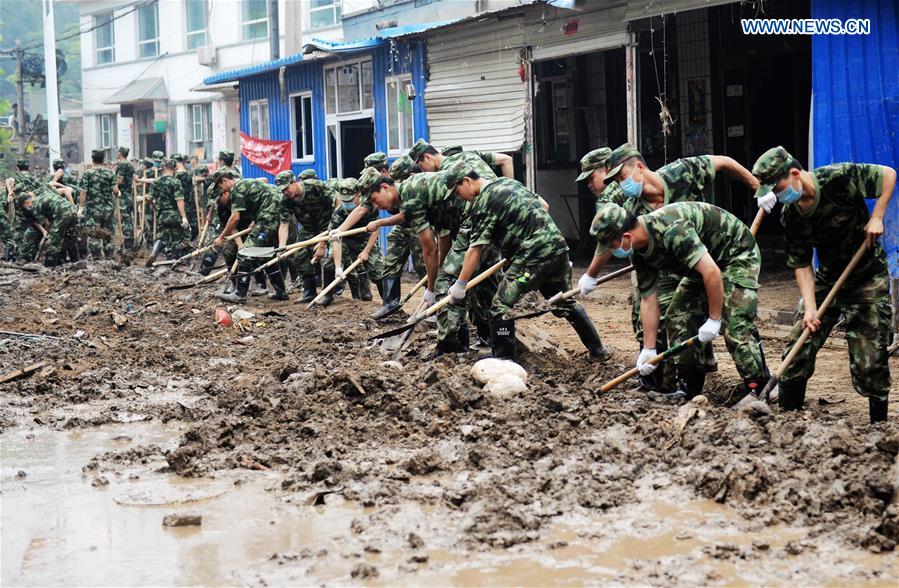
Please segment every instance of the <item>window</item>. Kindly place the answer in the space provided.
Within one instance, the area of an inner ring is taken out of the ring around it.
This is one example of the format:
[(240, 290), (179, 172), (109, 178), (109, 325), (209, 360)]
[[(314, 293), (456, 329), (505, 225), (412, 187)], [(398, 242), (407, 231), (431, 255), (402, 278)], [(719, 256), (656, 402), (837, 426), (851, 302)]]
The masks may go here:
[(117, 137), (115, 125), (116, 121), (116, 114), (103, 114), (99, 116), (99, 137), (98, 146), (105, 151), (106, 161), (113, 161), (115, 150), (115, 144)]
[(242, 0), (242, 20), (243, 36), (244, 40), (250, 40), (268, 37), (268, 0)]
[(205, 104), (193, 104), (189, 106), (190, 134), (190, 146), (191, 150), (189, 155), (194, 155), (198, 149), (202, 149), (202, 154), (197, 154), (199, 160), (210, 160), (212, 149), (212, 127), (211, 104), (207, 103)]
[(567, 81), (553, 81), (552, 87), (553, 129), (553, 138), (554, 150), (558, 153), (564, 153), (568, 152), (570, 144), (570, 137), (568, 121), (568, 102)]
[(268, 101), (264, 99), (249, 102), (250, 129), (250, 135), (256, 138), (269, 139), (269, 114)]
[(113, 14), (112, 12), (94, 17), (95, 34), (96, 56), (96, 65), (105, 64), (114, 62), (115, 58), (114, 47), (114, 33)]
[(159, 50), (158, 3), (154, 2), (139, 7), (138, 11), (139, 47), (139, 55), (141, 58), (158, 56)]
[(310, 7), (310, 29), (316, 29), (323, 28), (335, 25), (341, 20), (341, 8), (342, 0), (311, 0)]
[(325, 97), (327, 114), (345, 114), (373, 108), (372, 62), (369, 58), (361, 61), (342, 64), (325, 70)]
[(186, 15), (187, 49), (195, 49), (207, 45), (206, 31), (207, 27), (206, 0), (186, 0)]
[(408, 98), (406, 85), (412, 81), (409, 75), (386, 79), (386, 94), (388, 141), (388, 152), (398, 152), (410, 148), (414, 142), (413, 123), (413, 102)]
[(293, 123), (294, 134), (293, 139), (293, 159), (297, 160), (314, 159), (313, 136), (312, 101), (311, 92), (298, 95), (292, 96), (291, 100), (292, 108), (291, 114)]

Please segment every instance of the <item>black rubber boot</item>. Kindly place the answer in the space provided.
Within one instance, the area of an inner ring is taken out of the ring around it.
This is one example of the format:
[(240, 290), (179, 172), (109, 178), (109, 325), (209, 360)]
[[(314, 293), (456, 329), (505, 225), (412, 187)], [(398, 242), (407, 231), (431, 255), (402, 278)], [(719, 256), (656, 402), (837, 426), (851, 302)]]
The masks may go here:
[(250, 296), (264, 296), (268, 294), (267, 280), (265, 271), (256, 271), (253, 275), (256, 281), (257, 287), (250, 291)]
[(320, 261), (316, 261), (313, 265), (314, 274), (316, 282), (316, 287), (320, 288), (324, 286), (322, 279), (322, 266)]
[(883, 421), (886, 421), (888, 409), (888, 399), (880, 399), (873, 397), (869, 397), (869, 415), (870, 423), (872, 424)]
[(399, 309), (400, 291), (400, 275), (393, 277), (385, 277), (383, 280), (382, 291), (383, 305), (371, 315), (371, 318), (378, 320), (385, 318)]
[(281, 301), (288, 300), (289, 298), (286, 291), (286, 286), (280, 264), (277, 264), (267, 269), (269, 281), (271, 282), (273, 293), (268, 295), (270, 299)]
[[(334, 281), (335, 277), (335, 269), (333, 265), (324, 267), (323, 273), (324, 283), (327, 285)], [(334, 299), (333, 293), (337, 288), (328, 293), (319, 300), (318, 304), (323, 307), (330, 305)]]
[(454, 337), (437, 342), (436, 355), (439, 356), (447, 354), (463, 353), (467, 351), (467, 347), (463, 348), (460, 344), (458, 338)]
[(584, 309), (580, 304), (576, 304), (574, 309), (566, 315), (565, 319), (569, 322), (576, 332), (592, 358), (603, 360), (607, 359), (612, 355), (609, 351), (605, 349), (592, 321)]
[(483, 323), (479, 322), (475, 323), (476, 333), (478, 343), (476, 344), (480, 347), (491, 347), (491, 331), (489, 323)]
[(359, 286), (359, 282), (357, 276), (351, 276), (346, 279), (346, 281), (349, 285), (350, 290), (352, 299), (356, 300), (360, 299)]
[(705, 369), (701, 368), (700, 369), (679, 367), (677, 369), (679, 381), (679, 385), (685, 396), (688, 400), (702, 393), (706, 376)]
[(515, 347), (516, 343), (515, 336), (515, 324), (513, 320), (503, 319), (497, 319), (492, 322), (491, 345), (493, 357), (515, 361), (516, 357)]
[(297, 300), (297, 302), (306, 304), (310, 302), (315, 298), (317, 293), (316, 288), (316, 278), (314, 274), (310, 274), (303, 276), (303, 296)]
[(234, 291), (227, 293), (219, 293), (217, 297), (224, 301), (234, 303), (241, 303), (246, 302), (250, 281), (250, 273), (253, 269), (249, 263), (244, 262), (238, 264), (238, 274)]
[(206, 276), (210, 273), (212, 268), (217, 260), (219, 254), (215, 251), (208, 251), (203, 255), (200, 266), (199, 271), (200, 274)]
[(44, 265), (47, 267), (54, 267), (60, 264), (56, 256), (52, 254), (47, 254), (44, 259)]
[(369, 276), (367, 271), (360, 271), (357, 275), (359, 294), (359, 298), (364, 301), (371, 301), (372, 299)]
[(803, 409), (806, 392), (807, 380), (801, 379), (786, 381), (780, 381), (778, 384), (779, 395), (778, 400), (781, 409), (785, 411), (792, 410), (799, 410)]

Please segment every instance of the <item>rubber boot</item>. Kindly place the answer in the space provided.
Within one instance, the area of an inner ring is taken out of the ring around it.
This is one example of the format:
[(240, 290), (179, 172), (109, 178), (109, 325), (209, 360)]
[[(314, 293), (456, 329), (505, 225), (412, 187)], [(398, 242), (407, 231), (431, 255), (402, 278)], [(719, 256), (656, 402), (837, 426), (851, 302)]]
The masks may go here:
[(702, 393), (706, 376), (706, 372), (704, 368), (694, 368), (678, 367), (678, 377), (680, 381), (680, 387), (684, 394), (687, 400), (689, 400)]
[(612, 354), (605, 349), (592, 321), (584, 309), (580, 304), (576, 304), (574, 309), (566, 315), (566, 319), (571, 325), (588, 351), (589, 355), (593, 358), (601, 360), (607, 360)]
[(271, 282), (273, 293), (268, 295), (270, 299), (281, 301), (288, 300), (289, 298), (286, 291), (286, 286), (280, 264), (277, 264), (272, 267), (267, 269), (269, 281)]
[(437, 343), (437, 356), (452, 353), (465, 353), (469, 351), (469, 343), (470, 343), (468, 327), (463, 325), (455, 335)]
[(208, 251), (202, 256), (199, 272), (201, 275), (206, 276), (210, 273), (212, 268), (217, 260), (218, 257), (218, 253), (214, 251)]
[(250, 296), (256, 297), (257, 296), (264, 296), (268, 294), (267, 280), (266, 276), (265, 271), (258, 271), (253, 274), (256, 282), (257, 287), (250, 291)]
[(241, 303), (246, 302), (250, 281), (250, 274), (253, 268), (249, 263), (244, 262), (238, 264), (238, 274), (234, 291), (227, 293), (221, 293), (217, 295), (219, 299), (227, 302), (236, 303)]
[(345, 280), (349, 285), (350, 290), (352, 299), (356, 300), (360, 299), (359, 286), (359, 281), (357, 276), (352, 276), (352, 275)]
[(788, 381), (780, 381), (778, 385), (779, 393), (778, 401), (781, 409), (785, 411), (796, 410), (801, 410), (804, 405), (805, 396), (806, 392), (807, 380), (803, 379), (797, 379)]
[(503, 319), (495, 319), (492, 323), (491, 343), (492, 353), (493, 357), (515, 361), (516, 357), (515, 344), (516, 346), (515, 333), (515, 324), (513, 320)]
[(883, 421), (886, 421), (888, 409), (888, 399), (881, 399), (873, 397), (869, 397), (869, 415), (870, 423), (872, 424)]
[(364, 301), (372, 301), (372, 296), (368, 272), (363, 270), (357, 274), (359, 294), (360, 299)]
[[(334, 281), (335, 277), (335, 266), (330, 265), (323, 268), (323, 278), (326, 285)], [(327, 307), (333, 302), (334, 298), (333, 293), (337, 288), (328, 293), (319, 300), (318, 304), (323, 307)]]
[(489, 323), (482, 322), (475, 323), (477, 342), (477, 347), (489, 348), (491, 345), (491, 331)]
[(47, 267), (54, 267), (60, 264), (56, 256), (52, 254), (46, 254), (44, 261), (44, 265)]
[(393, 277), (384, 277), (383, 282), (382, 293), (383, 305), (371, 315), (371, 318), (378, 320), (385, 318), (399, 309), (400, 291), (400, 275)]
[(316, 281), (316, 287), (320, 288), (324, 286), (322, 279), (322, 268), (321, 263), (322, 262), (318, 261), (313, 264), (314, 274)]
[(313, 300), (317, 296), (316, 285), (316, 276), (313, 274), (308, 274), (303, 277), (302, 288), (303, 286), (303, 294), (301, 298), (297, 299), (297, 303), (302, 303), (307, 304)]

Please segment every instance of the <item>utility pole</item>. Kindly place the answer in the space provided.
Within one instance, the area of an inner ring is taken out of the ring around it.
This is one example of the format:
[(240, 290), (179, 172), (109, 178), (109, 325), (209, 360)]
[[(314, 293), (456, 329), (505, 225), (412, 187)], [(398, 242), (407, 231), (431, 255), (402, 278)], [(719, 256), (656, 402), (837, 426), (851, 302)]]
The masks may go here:
[(16, 121), (18, 139), (19, 145), (20, 157), (25, 157), (26, 143), (26, 139), (24, 97), (24, 84), (22, 66), (23, 51), (21, 48), (21, 42), (17, 39), (15, 43), (16, 69), (17, 104)]
[(52, 170), (52, 164), (53, 160), (61, 157), (59, 114), (59, 102), (56, 53), (54, 15), (53, 0), (43, 0), (44, 8), (44, 60), (48, 130), (48, 148), (49, 156), (48, 169)]
[(279, 59), (280, 55), (280, 36), (279, 25), (278, 4), (278, 0), (269, 0), (270, 44), (270, 59), (273, 60)]

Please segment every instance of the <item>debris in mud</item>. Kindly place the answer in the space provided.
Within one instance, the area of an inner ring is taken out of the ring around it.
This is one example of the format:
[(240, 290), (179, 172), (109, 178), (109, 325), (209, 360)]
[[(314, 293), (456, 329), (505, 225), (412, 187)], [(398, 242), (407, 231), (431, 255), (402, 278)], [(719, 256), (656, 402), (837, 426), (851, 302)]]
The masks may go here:
[(23, 479), (27, 477), (27, 473), (23, 470), (19, 470), (16, 475), (16, 479)]
[(110, 485), (108, 479), (104, 476), (99, 476), (92, 481), (92, 487), (101, 487)]
[(351, 577), (364, 580), (364, 579), (375, 578), (379, 576), (379, 570), (374, 566), (369, 564), (359, 563), (351, 570)]
[(162, 522), (163, 526), (168, 527), (199, 526), (202, 524), (202, 516), (198, 514), (186, 513), (172, 513), (165, 516)]

